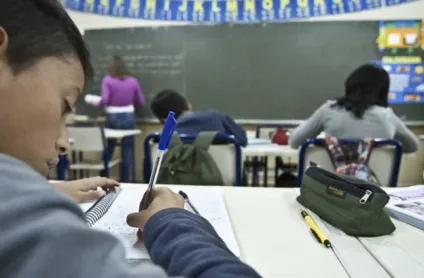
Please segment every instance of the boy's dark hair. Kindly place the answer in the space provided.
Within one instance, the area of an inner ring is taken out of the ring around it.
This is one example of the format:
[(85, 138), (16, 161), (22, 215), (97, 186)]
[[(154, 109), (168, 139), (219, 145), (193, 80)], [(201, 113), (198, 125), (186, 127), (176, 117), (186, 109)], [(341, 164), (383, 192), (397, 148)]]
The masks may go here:
[(151, 104), (151, 109), (154, 115), (159, 119), (166, 119), (169, 112), (172, 111), (175, 113), (175, 118), (178, 118), (183, 113), (189, 110), (189, 105), (185, 97), (181, 95), (177, 92), (171, 89), (167, 89), (158, 93), (152, 101)]
[(348, 77), (345, 82), (345, 96), (337, 99), (335, 106), (343, 107), (347, 110), (352, 112), (357, 118), (362, 118), (362, 117), (367, 109), (374, 105), (385, 107), (388, 107), (388, 95), (390, 83), (389, 74), (382, 68), (376, 65), (370, 64), (365, 64), (354, 70)]
[(117, 78), (123, 78), (130, 75), (129, 71), (126, 66), (124, 60), (119, 56), (114, 56), (112, 62), (109, 67), (108, 70), (109, 75), (110, 75)]
[(0, 0), (0, 26), (5, 30), (8, 35), (8, 47), (6, 53), (6, 58), (14, 73), (17, 74), (36, 63), (39, 59), (51, 56), (62, 57), (66, 55), (76, 55), (82, 65), (84, 72), (86, 81), (92, 80), (92, 68), (89, 57), (89, 53), (82, 37), (78, 29), (61, 4), (56, 0)]

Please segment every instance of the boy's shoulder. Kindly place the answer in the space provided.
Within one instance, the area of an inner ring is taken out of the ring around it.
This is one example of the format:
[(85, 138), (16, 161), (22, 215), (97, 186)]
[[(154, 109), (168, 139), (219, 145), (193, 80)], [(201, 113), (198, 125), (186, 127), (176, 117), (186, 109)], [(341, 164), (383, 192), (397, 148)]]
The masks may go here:
[(206, 109), (208, 110), (204, 110), (193, 112), (194, 113), (200, 116), (201, 115), (205, 117), (223, 118), (228, 117), (225, 114), (217, 110), (213, 109)]

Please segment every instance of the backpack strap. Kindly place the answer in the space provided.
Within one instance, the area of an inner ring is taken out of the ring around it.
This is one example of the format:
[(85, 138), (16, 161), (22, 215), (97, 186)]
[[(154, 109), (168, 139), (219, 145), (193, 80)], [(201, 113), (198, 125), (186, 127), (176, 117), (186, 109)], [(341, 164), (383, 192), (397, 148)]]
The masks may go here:
[(358, 145), (357, 151), (358, 155), (358, 162), (365, 165), (368, 165), (369, 160), (374, 144), (374, 139), (370, 138), (366, 138), (366, 139), (361, 140)]
[(333, 165), (336, 170), (340, 167), (345, 165), (346, 163), (346, 156), (342, 147), (339, 142), (337, 138), (333, 137), (325, 137), (324, 140), (324, 144), (331, 159)]
[(205, 132), (199, 132), (196, 138), (193, 143), (193, 145), (202, 149), (206, 151), (208, 151), (209, 147), (212, 143), (216, 136), (219, 132), (213, 131), (207, 131)]
[(176, 132), (174, 132), (172, 136), (171, 141), (169, 144), (168, 149), (170, 149), (179, 145), (183, 145), (183, 143), (178, 133)]

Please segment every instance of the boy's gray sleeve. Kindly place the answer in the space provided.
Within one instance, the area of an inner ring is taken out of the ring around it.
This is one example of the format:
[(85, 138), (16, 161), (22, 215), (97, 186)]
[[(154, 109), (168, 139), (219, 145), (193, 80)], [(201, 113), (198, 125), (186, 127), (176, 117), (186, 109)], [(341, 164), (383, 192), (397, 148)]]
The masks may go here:
[(110, 234), (90, 229), (85, 223), (83, 214), (79, 207), (71, 200), (53, 190), (47, 181), (21, 162), (0, 154), (0, 240), (1, 244), (0, 253), (0, 277), (42, 277), (46, 278), (50, 277), (89, 278), (97, 277), (108, 278), (139, 278), (143, 277), (160, 278), (168, 278), (167, 274), (160, 268), (150, 263), (127, 264), (124, 248), (118, 240)]

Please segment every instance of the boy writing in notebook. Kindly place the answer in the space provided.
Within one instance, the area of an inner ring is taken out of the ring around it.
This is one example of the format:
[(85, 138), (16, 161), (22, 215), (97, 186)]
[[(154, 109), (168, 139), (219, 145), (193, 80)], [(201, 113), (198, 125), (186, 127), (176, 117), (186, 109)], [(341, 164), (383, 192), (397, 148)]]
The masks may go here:
[(91, 78), (91, 67), (88, 53), (78, 29), (58, 1), (52, 0), (1, 0), (0, 5), (0, 220), (0, 277), (44, 277), (75, 277), (163, 278), (171, 276), (205, 277), (259, 277), (256, 272), (233, 255), (206, 220), (183, 209), (184, 202), (180, 196), (165, 188), (153, 190), (151, 204), (144, 210), (134, 215), (138, 217), (137, 227), (143, 230), (145, 244), (155, 265), (150, 263), (141, 263), (131, 267), (125, 260), (123, 245), (110, 234), (90, 229), (85, 222), (84, 215), (74, 200), (55, 190), (45, 179), (50, 167), (50, 161), (68, 149), (65, 121), (80, 95), (85, 84)]
[(151, 109), (155, 116), (162, 122), (166, 119), (167, 115), (171, 111), (175, 112), (175, 116), (177, 120), (177, 124), (176, 131), (181, 134), (196, 134), (203, 131), (216, 131), (232, 135), (239, 141), (240, 145), (245, 146), (247, 145), (247, 139), (246, 132), (230, 117), (221, 112), (212, 109), (200, 111), (191, 111), (191, 105), (187, 99), (174, 90), (169, 89), (159, 92), (151, 102)]

